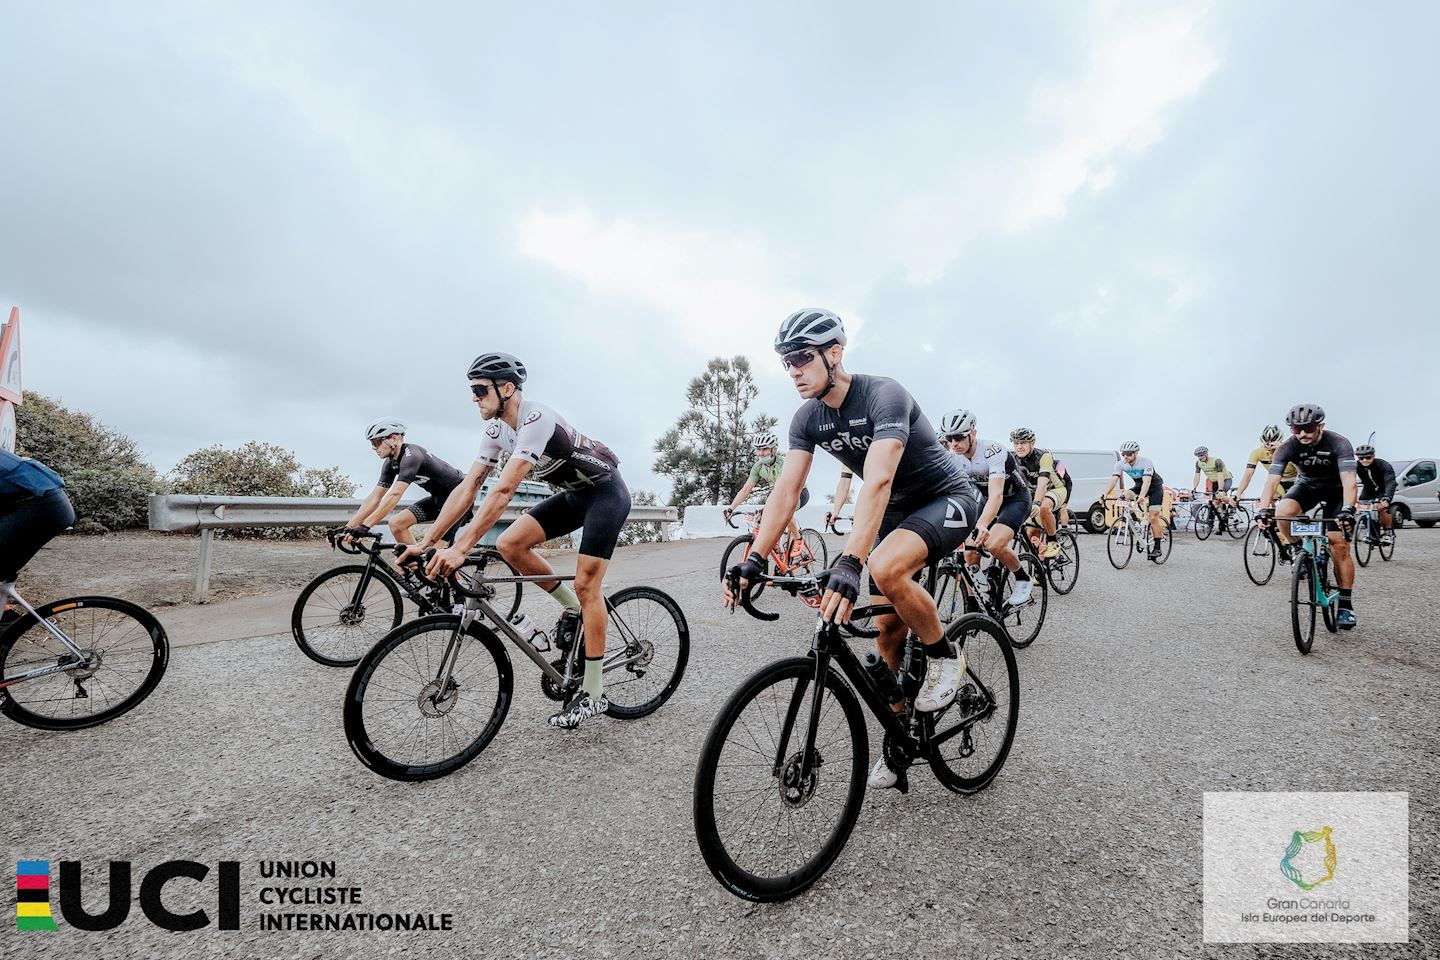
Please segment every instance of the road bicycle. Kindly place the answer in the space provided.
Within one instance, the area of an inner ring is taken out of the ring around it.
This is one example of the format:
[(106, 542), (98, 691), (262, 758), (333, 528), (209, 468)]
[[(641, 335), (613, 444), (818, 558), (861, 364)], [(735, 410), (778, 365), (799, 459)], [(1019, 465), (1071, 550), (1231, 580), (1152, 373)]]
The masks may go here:
[[(1136, 499), (1126, 497), (1121, 500), (1122, 506), (1117, 506), (1107, 532), (1107, 555), (1113, 567), (1123, 569), (1136, 553), (1143, 555), (1157, 564), (1163, 564), (1169, 557), (1173, 539), (1171, 525), (1166, 525), (1162, 536), (1160, 554), (1151, 557), (1150, 549), (1154, 541), (1153, 533), (1146, 515), (1139, 510)], [(1106, 502), (1116, 502), (1116, 498), (1105, 498)]]
[(1247, 535), (1243, 550), (1243, 561), (1249, 579), (1258, 586), (1263, 586), (1270, 581), (1275, 571), (1277, 563), (1293, 563), (1293, 553), (1298, 549), (1298, 544), (1284, 545), (1280, 538), (1276, 524), (1263, 524), (1256, 522)]
[[(783, 533), (766, 558), (766, 574), (782, 576), (814, 574), (828, 568), (828, 549), (822, 534), (813, 528), (800, 528), (800, 540), (792, 542), (787, 531)], [(746, 510), (742, 508), (735, 513), (744, 518), (749, 528), (747, 532), (731, 540), (721, 557), (720, 574), (723, 580), (730, 567), (743, 561), (748, 555), (761, 522), (763, 509)], [(749, 586), (751, 603), (756, 604), (766, 588), (763, 580)], [(726, 516), (726, 524), (734, 529), (739, 529), (731, 516)]]
[(1213, 496), (1202, 495), (1197, 491), (1195, 495), (1198, 501), (1191, 508), (1195, 535), (1200, 540), (1205, 541), (1216, 531), (1228, 533), (1232, 539), (1240, 540), (1245, 538), (1252, 524), (1253, 516), (1248, 508), (1242, 505), (1216, 501)]
[[(380, 543), (380, 533), (347, 537), (343, 528), (330, 528), (325, 535), (332, 548), (348, 554), (366, 556), (366, 563), (342, 565), (320, 574), (300, 592), (291, 614), (292, 634), (301, 651), (318, 664), (335, 667), (354, 667), (360, 657), (403, 619), (403, 595), (417, 607), (420, 617), (450, 611), (454, 604), (448, 580), (433, 582), (417, 576), (411, 564), (397, 570), (384, 558), (389, 549)], [(482, 547), (471, 553), (466, 565), (479, 570), (495, 569), (514, 577), (515, 571), (494, 548)], [(517, 581), (495, 597), (495, 606), (509, 618), (520, 606), (522, 586)]]
[[(964, 547), (929, 568), (926, 582), (927, 590), (935, 600), (942, 625), (949, 624), (964, 613), (982, 613), (1001, 625), (1010, 644), (1017, 648), (1029, 647), (1039, 635), (1048, 605), (1048, 582), (1041, 562), (1035, 554), (1023, 551), (1016, 557), (1032, 580), (1032, 595), (1026, 603), (1013, 606), (1007, 601), (1015, 586), (1014, 574), (997, 561), (984, 547)], [(980, 555), (980, 565), (972, 568), (965, 560), (963, 552), (968, 548)]]
[[(1015, 542), (1017, 553), (1022, 550), (1038, 559), (1043, 564), (1050, 587), (1059, 595), (1065, 595), (1072, 591), (1078, 580), (1080, 568), (1080, 552), (1078, 539), (1071, 528), (1057, 524), (1056, 534), (1052, 536), (1046, 534), (1041, 524), (1031, 516), (1016, 533)], [(1049, 542), (1060, 547), (1055, 556), (1045, 560), (1042, 554)]]
[[(945, 788), (964, 795), (977, 792), (995, 781), (1011, 749), (1018, 720), (1020, 685), (1014, 652), (999, 625), (981, 613), (959, 617), (944, 632), (963, 664), (964, 683), (952, 704), (932, 713), (917, 713), (912, 706), (925, 676), (926, 658), (918, 638), (908, 635), (898, 677), (873, 650), (863, 660), (850, 649), (837, 624), (825, 623), (818, 610), (808, 654), (779, 660), (755, 672), (729, 697), (710, 727), (697, 762), (692, 811), (698, 845), (711, 874), (733, 895), (752, 901), (777, 901), (797, 896), (820, 879), (841, 853), (861, 811), (870, 763), (866, 708), (883, 733), (881, 752), (897, 775), (897, 789), (908, 793), (910, 765), (923, 759)], [(807, 598), (820, 596), (825, 577), (769, 578), (772, 584)], [(734, 576), (730, 587), (748, 613), (756, 614)], [(894, 611), (889, 605), (876, 605), (869, 615)]]
[(1303, 654), (1308, 654), (1312, 647), (1318, 610), (1328, 632), (1338, 633), (1339, 589), (1330, 589), (1330, 550), (1325, 525), (1335, 525), (1344, 531), (1348, 542), (1352, 536), (1339, 521), (1316, 517), (1306, 520), (1297, 519), (1290, 522), (1290, 537), (1299, 543), (1294, 556), (1291, 598), (1292, 628), (1297, 649)]
[(1373, 552), (1378, 551), (1382, 559), (1387, 562), (1393, 558), (1395, 543), (1395, 530), (1385, 530), (1381, 525), (1376, 504), (1372, 501), (1359, 501), (1357, 523), (1353, 539), (1353, 547), (1357, 563), (1363, 567), (1368, 566)]
[[(561, 654), (552, 662), (516, 629), (497, 602), (508, 603), (509, 584), (574, 579), (574, 575), (492, 576), (482, 568), (463, 566), (447, 579), (456, 603), (453, 612), (422, 617), (394, 628), (360, 658), (344, 699), (343, 724), (347, 740), (359, 760), (376, 774), (398, 781), (428, 780), (448, 775), (476, 758), (496, 736), (508, 713), (513, 697), (513, 666), (502, 635), (541, 670), (541, 692), (550, 699), (564, 704), (580, 691), (584, 669), (583, 622), (573, 637), (556, 637)], [(629, 586), (606, 598), (608, 620), (603, 668), (609, 718), (636, 719), (654, 712), (674, 694), (688, 662), (689, 630), (682, 608), (668, 594), (650, 586)]]
[(169, 650), (167, 634), (156, 618), (142, 606), (121, 599), (99, 596), (72, 597), (33, 608), (16, 590), (14, 583), (0, 583), (0, 605), (11, 602), (25, 613), (0, 629), (0, 712), (23, 725), (46, 730), (76, 730), (101, 724), (124, 714), (145, 700), (161, 680), (168, 664)]

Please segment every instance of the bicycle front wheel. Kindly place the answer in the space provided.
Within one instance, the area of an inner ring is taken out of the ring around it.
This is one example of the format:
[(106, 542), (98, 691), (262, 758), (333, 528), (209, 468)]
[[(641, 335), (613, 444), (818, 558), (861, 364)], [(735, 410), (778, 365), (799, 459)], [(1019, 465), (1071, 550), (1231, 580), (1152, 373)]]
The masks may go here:
[(1276, 555), (1277, 551), (1273, 542), (1263, 529), (1257, 525), (1251, 528), (1244, 546), (1244, 565), (1248, 576), (1256, 586), (1262, 586), (1269, 582), (1275, 571), (1277, 559)]
[(1194, 525), (1194, 531), (1197, 538), (1202, 541), (1207, 540), (1211, 535), (1213, 531), (1215, 520), (1213, 509), (1207, 505), (1200, 505), (1193, 511)]
[(1054, 557), (1044, 562), (1050, 585), (1058, 595), (1065, 595), (1072, 591), (1077, 583), (1080, 570), (1080, 553), (1078, 541), (1074, 534), (1068, 530), (1057, 530), (1056, 534), (1051, 540), (1059, 545), (1061, 551)]
[(1248, 508), (1241, 506), (1236, 506), (1232, 511), (1227, 522), (1227, 531), (1232, 539), (1241, 540), (1245, 538), (1252, 524), (1252, 516)]
[(512, 700), (513, 682), (511, 662), (498, 637), (477, 621), (462, 632), (458, 615), (438, 615), (416, 619), (390, 632), (362, 658), (350, 682), (344, 702), (343, 724), (348, 743), (360, 761), (379, 775), (398, 781), (428, 780), (447, 775), (477, 757), (500, 730)]
[(610, 704), (607, 715), (622, 719), (635, 719), (652, 713), (667, 701), (678, 686), (688, 661), (689, 633), (686, 618), (676, 601), (660, 590), (646, 586), (632, 586), (621, 590), (608, 600), (608, 618), (603, 673), (606, 697)]
[(1153, 561), (1158, 564), (1164, 564), (1169, 558), (1173, 542), (1172, 527), (1166, 526), (1163, 532), (1160, 542), (1160, 553)]
[[(814, 659), (792, 658), (772, 663), (751, 676), (728, 700), (710, 728), (698, 762), (694, 786), (693, 815), (698, 845), (711, 874), (732, 894), (751, 901), (782, 901), (803, 892), (821, 877), (842, 851), (859, 814), (865, 790), (868, 738), (864, 717), (856, 696), (833, 669), (826, 672), (815, 739), (807, 743), (808, 725), (816, 695)], [(807, 753), (810, 757), (808, 777), (804, 772)]]
[(1378, 549), (1383, 560), (1388, 562), (1392, 559), (1395, 547), (1395, 531), (1380, 529), (1377, 533), (1380, 539), (1380, 543)]
[(1300, 653), (1308, 654), (1312, 647), (1316, 624), (1317, 607), (1315, 596), (1313, 560), (1307, 551), (1297, 551), (1292, 574), (1292, 595), (1291, 599), (1292, 627), (1296, 646)]
[[(1007, 599), (1016, 582), (1014, 575), (1009, 570), (1004, 571), (1001, 598), (1003, 618), (1002, 626), (1012, 645), (1018, 648), (1028, 647), (1038, 636), (1043, 625), (1048, 604), (1048, 583), (1044, 570), (1039, 561), (1033, 554), (1024, 553), (1017, 558), (1030, 579), (1032, 586), (1031, 599), (1027, 603), (1012, 607)], [(998, 563), (996, 569), (1005, 570)]]
[(1003, 631), (987, 615), (971, 613), (952, 624), (946, 634), (964, 658), (965, 673), (961, 688), (951, 706), (922, 716), (922, 731), (929, 750), (929, 764), (941, 784), (952, 791), (965, 794), (979, 792), (995, 779), (1007, 758), (1017, 729), (1020, 694), (1019, 672), (1014, 653)]
[(817, 575), (828, 568), (828, 549), (822, 534), (813, 528), (802, 528), (800, 532), (803, 548), (794, 558), (791, 566), (793, 574), (798, 576)]
[(84, 653), (86, 660), (75, 661), (73, 653), (42, 625), (39, 618), (27, 614), (0, 634), (0, 679), (8, 680), (32, 670), (69, 663), (65, 670), (4, 688), (0, 701), (0, 711), (23, 725), (46, 730), (77, 730), (107, 722), (134, 708), (154, 690), (168, 666), (168, 637), (157, 619), (143, 607), (121, 599), (90, 596), (60, 600), (36, 608), (36, 614), (66, 635)]
[(320, 574), (302, 590), (292, 611), (292, 633), (300, 650), (313, 661), (329, 667), (354, 667), (366, 651), (401, 623), (403, 609), (400, 591), (390, 577), (372, 565), (345, 565)]
[[(462, 565), (462, 571), (480, 577), (512, 578), (520, 576), (513, 566), (501, 556), (497, 550), (484, 549), (470, 555)], [(517, 581), (484, 584), (494, 593), (488, 600), (508, 621), (518, 612), (522, 598), (523, 582)]]
[(1129, 564), (1133, 550), (1134, 532), (1128, 523), (1118, 523), (1111, 526), (1107, 536), (1107, 555), (1114, 569), (1122, 569)]
[(1352, 544), (1353, 553), (1358, 566), (1367, 567), (1373, 551), (1374, 528), (1367, 516), (1363, 516), (1356, 526)]

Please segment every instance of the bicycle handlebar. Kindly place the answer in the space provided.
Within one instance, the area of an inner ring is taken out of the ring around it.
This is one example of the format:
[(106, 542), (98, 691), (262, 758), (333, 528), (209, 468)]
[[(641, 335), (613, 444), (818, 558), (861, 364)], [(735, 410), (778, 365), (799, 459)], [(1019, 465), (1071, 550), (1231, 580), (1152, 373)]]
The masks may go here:
[[(348, 527), (335, 527), (325, 530), (325, 537), (332, 547), (344, 553), (353, 555), (378, 553), (382, 549), (379, 543), (382, 535), (372, 532), (361, 534), (344, 534)], [(362, 544), (354, 543), (347, 543), (347, 538), (355, 540), (375, 540), (375, 544), (368, 548)]]

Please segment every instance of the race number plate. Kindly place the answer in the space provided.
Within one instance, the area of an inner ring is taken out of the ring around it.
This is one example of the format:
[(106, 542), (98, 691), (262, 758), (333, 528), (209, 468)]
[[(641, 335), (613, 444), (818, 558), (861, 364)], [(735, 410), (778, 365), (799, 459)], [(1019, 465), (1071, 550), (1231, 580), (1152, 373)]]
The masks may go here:
[(1301, 536), (1320, 535), (1322, 533), (1323, 525), (1319, 520), (1312, 522), (1294, 522), (1291, 526), (1291, 531), (1292, 535)]

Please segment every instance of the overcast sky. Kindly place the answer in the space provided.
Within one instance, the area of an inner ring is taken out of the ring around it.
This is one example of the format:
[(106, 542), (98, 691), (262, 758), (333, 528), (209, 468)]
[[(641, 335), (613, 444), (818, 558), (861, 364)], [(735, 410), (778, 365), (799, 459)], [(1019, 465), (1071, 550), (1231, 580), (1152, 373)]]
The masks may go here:
[[(512, 351), (532, 370), (528, 393), (617, 450), (631, 488), (669, 489), (650, 472), (654, 441), (681, 411), (685, 385), (716, 354), (750, 356), (761, 380), (758, 408), (787, 422), (798, 401), (769, 347), (780, 318), (802, 305), (834, 308), (852, 329), (848, 368), (898, 378), (931, 416), (967, 405), (991, 439), (1028, 424), (1050, 448), (1111, 448), (1135, 438), (1169, 481), (1188, 486), (1195, 444), (1236, 462), (1299, 400), (1323, 403), (1333, 428), (1396, 459), (1440, 453), (1432, 398), (1440, 342), (1435, 313), (1438, 5), (1317, 3), (747, 4), (26, 4), (0, 5), (0, 305), (23, 311), (25, 386), (92, 413), (138, 441), (161, 470), (209, 443), (277, 442), (312, 467), (338, 463), (367, 489), (378, 469), (362, 429), (382, 414), (410, 423), (410, 437), (465, 469), (481, 435), (463, 372), (479, 351)], [(826, 461), (811, 486), (828, 491), (838, 469)]]

